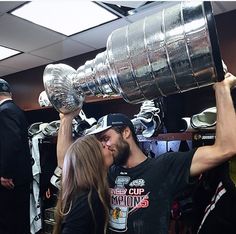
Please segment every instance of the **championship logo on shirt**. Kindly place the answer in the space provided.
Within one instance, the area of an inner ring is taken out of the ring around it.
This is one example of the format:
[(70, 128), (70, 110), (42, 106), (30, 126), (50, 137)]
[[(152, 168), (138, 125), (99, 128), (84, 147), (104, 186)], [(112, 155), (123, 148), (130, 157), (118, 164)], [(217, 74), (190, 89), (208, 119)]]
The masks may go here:
[(135, 212), (141, 208), (145, 208), (149, 206), (149, 192), (145, 194), (145, 188), (144, 190), (145, 182), (143, 179), (137, 179), (130, 182), (130, 176), (117, 176), (115, 183), (115, 187), (111, 191), (111, 203), (110, 218), (109, 225), (110, 225), (109, 229), (118, 232), (123, 232), (127, 230), (127, 222), (128, 216)]

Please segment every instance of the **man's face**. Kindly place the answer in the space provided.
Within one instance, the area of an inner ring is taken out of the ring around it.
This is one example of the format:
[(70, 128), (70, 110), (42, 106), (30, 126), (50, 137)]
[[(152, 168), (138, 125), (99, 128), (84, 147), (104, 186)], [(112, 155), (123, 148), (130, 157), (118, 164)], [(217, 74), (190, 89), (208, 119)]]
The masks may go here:
[(112, 153), (114, 159), (114, 163), (117, 165), (124, 165), (127, 161), (130, 154), (130, 147), (128, 143), (123, 139), (122, 134), (116, 132), (114, 129), (111, 128), (101, 133), (96, 135), (96, 136), (98, 139), (103, 145), (108, 147), (108, 148)]

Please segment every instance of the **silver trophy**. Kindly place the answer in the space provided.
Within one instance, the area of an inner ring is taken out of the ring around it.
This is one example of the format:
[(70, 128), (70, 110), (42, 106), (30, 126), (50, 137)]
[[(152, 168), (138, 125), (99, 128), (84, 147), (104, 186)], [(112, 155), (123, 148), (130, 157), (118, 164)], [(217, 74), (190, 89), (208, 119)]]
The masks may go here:
[(100, 53), (92, 60), (90, 60), (76, 70), (64, 64), (51, 64), (46, 66), (43, 76), (45, 90), (52, 105), (60, 112), (65, 113), (70, 112), (82, 107), (85, 96), (100, 95), (121, 95), (127, 102), (136, 104), (146, 100), (150, 100), (207, 86), (223, 79), (223, 70), (214, 18), (210, 2), (188, 1), (183, 1), (162, 10), (155, 14), (116, 30), (111, 33), (107, 41), (106, 51)]

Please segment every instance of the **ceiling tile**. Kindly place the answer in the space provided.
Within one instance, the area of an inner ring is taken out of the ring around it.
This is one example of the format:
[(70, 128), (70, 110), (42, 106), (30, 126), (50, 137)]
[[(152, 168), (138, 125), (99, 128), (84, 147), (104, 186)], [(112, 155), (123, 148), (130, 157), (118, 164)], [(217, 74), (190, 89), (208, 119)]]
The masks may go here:
[(112, 0), (114, 1), (102, 1), (102, 2), (116, 5), (123, 6), (131, 8), (136, 8), (146, 3), (146, 1), (116, 1)]
[[(174, 1), (161, 1), (157, 2), (155, 1), (137, 8), (137, 13), (94, 28), (72, 36), (68, 39), (63, 35), (37, 25), (7, 13), (22, 4), (24, 1), (4, 1), (0, 0), (0, 45), (21, 51), (27, 54), (23, 53), (2, 61), (0, 61), (0, 76), (4, 76), (10, 74), (57, 61), (88, 52), (94, 49), (98, 49), (106, 47), (106, 43), (109, 35), (116, 29), (124, 26), (132, 22), (142, 19), (146, 16), (153, 14), (161, 10), (165, 5), (169, 6), (177, 3)], [(214, 9), (214, 14), (219, 14), (236, 9), (236, 1), (211, 1)], [(121, 2), (121, 5), (126, 5), (130, 6), (134, 4), (138, 6), (141, 2), (134, 2), (128, 1), (126, 2)], [(120, 3), (116, 1), (118, 5)]]
[(37, 55), (41, 57), (56, 61), (64, 59), (71, 57), (88, 52), (95, 50), (95, 48), (90, 47), (70, 39), (67, 39), (63, 41), (44, 48), (30, 52), (30, 54)]
[(42, 58), (28, 54), (22, 54), (6, 59), (0, 62), (0, 65), (11, 67), (19, 68), (24, 70), (39, 66), (50, 63), (53, 61), (46, 59)]
[(222, 1), (218, 2), (214, 1), (215, 4), (219, 3), (219, 5), (220, 7), (221, 5), (219, 14), (221, 14), (225, 12), (232, 11), (230, 10), (235, 10), (236, 8), (236, 1)]
[(25, 2), (23, 1), (1, 1), (0, 4), (0, 15), (7, 12), (12, 10), (16, 8)]
[(0, 17), (0, 44), (10, 48), (19, 50), (23, 52), (28, 52), (36, 49), (41, 48), (60, 41), (66, 38), (66, 37), (62, 35), (52, 31), (19, 18), (10, 14), (6, 14)]
[(78, 41), (95, 48), (98, 49), (105, 47), (106, 47), (106, 43), (109, 35), (110, 35), (112, 31), (116, 29), (124, 26), (128, 24), (129, 22), (126, 20), (122, 18), (106, 24), (99, 26), (89, 30), (75, 35), (70, 37), (72, 39)]
[(15, 73), (19, 71), (20, 71), (22, 70), (18, 68), (14, 68), (0, 65), (0, 77), (5, 76), (10, 74)]
[(224, 7), (220, 4), (222, 3), (215, 2), (212, 2), (212, 7), (214, 15), (220, 14), (219, 13), (223, 10), (225, 9), (221, 9)]

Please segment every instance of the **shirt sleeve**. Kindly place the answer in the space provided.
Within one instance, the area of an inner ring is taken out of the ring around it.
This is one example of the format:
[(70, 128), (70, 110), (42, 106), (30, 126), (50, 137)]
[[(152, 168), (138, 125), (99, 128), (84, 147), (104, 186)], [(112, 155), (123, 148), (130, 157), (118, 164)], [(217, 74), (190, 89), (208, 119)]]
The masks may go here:
[(190, 177), (190, 170), (192, 159), (196, 150), (190, 150), (192, 151), (184, 152), (170, 152), (165, 154), (161, 156), (163, 161), (164, 167), (166, 168), (165, 173), (166, 171), (165, 177), (166, 183), (168, 183), (169, 184), (170, 192), (175, 195), (176, 194), (182, 190), (188, 185), (194, 181), (195, 180)]

